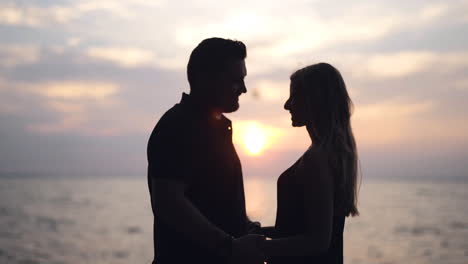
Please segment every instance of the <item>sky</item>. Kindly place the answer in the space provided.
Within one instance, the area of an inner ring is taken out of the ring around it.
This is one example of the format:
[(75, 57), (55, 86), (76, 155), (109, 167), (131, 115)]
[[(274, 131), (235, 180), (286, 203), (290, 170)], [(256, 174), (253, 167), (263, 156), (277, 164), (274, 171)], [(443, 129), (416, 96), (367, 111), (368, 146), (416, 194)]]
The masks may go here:
[(310, 145), (305, 128), (292, 128), (289, 113), (282, 108), (289, 92), (289, 75), (297, 69), (318, 62), (329, 62), (341, 71), (355, 106), (352, 123), (357, 142), (364, 179), (384, 177), (468, 178), (468, 1), (451, 0), (373, 1), (368, 0), (346, 1), (313, 0), (279, 1), (225, 1), (203, 0), (196, 1), (140, 0), (47, 0), (9, 1), (0, 2), (0, 175), (33, 176), (119, 176), (146, 177), (146, 144), (152, 129), (163, 113), (179, 101), (183, 92), (190, 92), (185, 71), (190, 52), (203, 39), (216, 36), (243, 41), (247, 47), (247, 94), (241, 95), (239, 111), (226, 115), (233, 121), (234, 141), (242, 163), (245, 177), (276, 177), (291, 165)]

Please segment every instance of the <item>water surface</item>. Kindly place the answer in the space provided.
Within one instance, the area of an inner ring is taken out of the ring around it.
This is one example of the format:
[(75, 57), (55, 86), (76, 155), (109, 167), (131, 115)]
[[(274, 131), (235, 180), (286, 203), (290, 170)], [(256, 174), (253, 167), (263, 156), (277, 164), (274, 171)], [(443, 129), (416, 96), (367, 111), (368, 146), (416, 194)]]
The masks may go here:
[[(105, 178), (60, 179), (52, 178), (0, 178), (0, 263), (17, 264), (36, 263), (59, 264), (90, 263), (97, 264), (150, 263), (152, 258), (152, 217), (145, 179)], [(345, 230), (345, 263), (352, 264), (428, 263), (468, 264), (468, 183), (433, 183), (426, 181), (394, 181), (368, 181), (362, 184), (359, 205), (361, 216), (347, 219)], [(253, 220), (260, 220), (265, 226), (274, 224), (276, 205), (276, 184), (274, 179), (246, 178), (245, 184), (248, 213)]]

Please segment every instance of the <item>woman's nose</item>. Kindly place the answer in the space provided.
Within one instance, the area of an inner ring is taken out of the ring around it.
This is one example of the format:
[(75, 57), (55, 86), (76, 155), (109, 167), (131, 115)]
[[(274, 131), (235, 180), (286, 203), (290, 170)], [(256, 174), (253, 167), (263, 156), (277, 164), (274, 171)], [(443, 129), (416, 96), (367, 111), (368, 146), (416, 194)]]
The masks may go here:
[(290, 99), (289, 99), (285, 102), (284, 106), (285, 111), (286, 110), (290, 110)]

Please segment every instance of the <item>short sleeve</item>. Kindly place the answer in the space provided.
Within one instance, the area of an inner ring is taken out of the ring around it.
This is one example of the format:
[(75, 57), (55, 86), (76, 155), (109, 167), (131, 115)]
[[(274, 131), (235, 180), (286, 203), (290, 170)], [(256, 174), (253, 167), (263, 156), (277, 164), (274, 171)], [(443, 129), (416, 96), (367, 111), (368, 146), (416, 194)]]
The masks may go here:
[(153, 179), (163, 178), (168, 179), (180, 180), (188, 184), (190, 180), (190, 173), (192, 165), (192, 160), (190, 156), (192, 152), (191, 147), (192, 145), (189, 131), (183, 130), (181, 125), (164, 122), (161, 126), (157, 126), (153, 132), (149, 140), (147, 153), (148, 157), (148, 176)]

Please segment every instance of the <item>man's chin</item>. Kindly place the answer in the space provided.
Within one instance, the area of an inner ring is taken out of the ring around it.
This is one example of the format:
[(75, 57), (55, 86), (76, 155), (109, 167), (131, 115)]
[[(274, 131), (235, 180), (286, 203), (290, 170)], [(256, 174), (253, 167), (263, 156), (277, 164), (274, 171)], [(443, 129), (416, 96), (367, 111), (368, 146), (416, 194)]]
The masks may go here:
[(223, 110), (224, 113), (231, 113), (237, 111), (239, 108), (239, 104), (237, 101), (236, 103), (228, 106), (225, 106)]
[(304, 123), (293, 120), (292, 121), (292, 126), (295, 127), (301, 127), (306, 125)]

